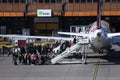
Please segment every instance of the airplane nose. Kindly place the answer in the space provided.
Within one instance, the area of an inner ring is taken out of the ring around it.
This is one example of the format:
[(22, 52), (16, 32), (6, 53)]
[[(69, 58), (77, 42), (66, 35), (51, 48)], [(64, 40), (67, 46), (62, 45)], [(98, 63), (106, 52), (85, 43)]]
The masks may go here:
[(101, 33), (97, 33), (97, 37), (101, 37)]

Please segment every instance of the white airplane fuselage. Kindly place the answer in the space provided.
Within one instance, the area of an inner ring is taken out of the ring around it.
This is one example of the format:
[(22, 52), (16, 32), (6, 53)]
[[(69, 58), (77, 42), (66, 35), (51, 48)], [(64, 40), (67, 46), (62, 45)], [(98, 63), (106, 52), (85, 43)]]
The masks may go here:
[(112, 39), (107, 36), (107, 33), (110, 33), (110, 27), (108, 22), (102, 20), (101, 23), (101, 28), (99, 29), (97, 29), (97, 22), (95, 22), (92, 24), (89, 32), (90, 36), (88, 37), (91, 45), (94, 49), (99, 49), (97, 50), (105, 49), (109, 49), (112, 47), (111, 40)]

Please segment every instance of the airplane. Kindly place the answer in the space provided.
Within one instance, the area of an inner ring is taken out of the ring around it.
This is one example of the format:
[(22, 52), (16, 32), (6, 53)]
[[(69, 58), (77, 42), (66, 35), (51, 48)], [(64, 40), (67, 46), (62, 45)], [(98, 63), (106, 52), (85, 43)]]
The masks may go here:
[[(97, 51), (99, 54), (103, 53), (103, 50), (107, 50), (110, 51), (112, 47), (113, 41), (113, 40), (117, 40), (113, 42), (115, 43), (113, 44), (120, 43), (120, 32), (118, 33), (111, 33), (110, 29), (110, 25), (107, 21), (103, 20), (101, 20), (101, 13), (102, 9), (101, 11), (103, 4), (103, 0), (98, 0), (97, 3), (97, 21), (94, 22), (91, 26), (88, 32), (84, 33), (80, 33), (68, 32), (58, 32), (58, 34), (68, 35), (82, 37), (82, 38), (86, 38), (88, 41), (87, 45), (89, 46), (86, 46), (93, 49), (93, 51)], [(83, 50), (81, 54), (82, 54), (82, 63), (86, 63), (86, 57), (87, 59), (85, 51), (85, 45), (84, 45), (82, 50)], [(80, 39), (79, 40), (80, 42)]]
[[(71, 35), (76, 36), (80, 36), (85, 38), (86, 36), (89, 41), (89, 45), (90, 44), (92, 48), (98, 50), (100, 52), (102, 50), (107, 49), (111, 49), (112, 45), (112, 39), (117, 36), (120, 36), (120, 33), (111, 33), (110, 28), (110, 24), (104, 20), (101, 20), (101, 10), (103, 2), (103, 0), (98, 0), (97, 5), (97, 21), (94, 22), (91, 26), (90, 31), (89, 29), (88, 33), (80, 33), (66, 32), (58, 32), (58, 34)], [(115, 42), (118, 43), (120, 42), (120, 41), (117, 41), (119, 42)]]

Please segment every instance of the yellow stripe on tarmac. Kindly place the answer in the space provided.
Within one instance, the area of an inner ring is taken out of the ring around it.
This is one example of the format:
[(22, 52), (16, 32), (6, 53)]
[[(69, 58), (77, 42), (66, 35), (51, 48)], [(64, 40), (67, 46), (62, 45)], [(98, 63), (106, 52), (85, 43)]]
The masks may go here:
[(93, 80), (96, 80), (98, 71), (99, 70), (100, 58), (101, 54), (100, 54), (98, 59), (97, 62), (94, 73), (93, 78)]

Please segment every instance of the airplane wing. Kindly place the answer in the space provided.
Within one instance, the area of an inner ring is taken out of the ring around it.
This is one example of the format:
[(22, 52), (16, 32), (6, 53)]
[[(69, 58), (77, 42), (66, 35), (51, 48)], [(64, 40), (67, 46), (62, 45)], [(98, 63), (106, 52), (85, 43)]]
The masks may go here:
[(120, 44), (120, 37), (113, 37), (112, 40), (112, 44)]
[(87, 37), (92, 36), (90, 34), (86, 33), (79, 33), (67, 32), (58, 32), (58, 34), (70, 35), (77, 36)]
[(107, 33), (108, 37), (112, 38), (112, 44), (116, 44), (120, 43), (120, 33), (108, 33), (108, 35)]
[(113, 37), (120, 36), (120, 33), (108, 33), (108, 35), (107, 33), (108, 37)]
[(18, 38), (27, 38), (25, 39), (29, 38), (33, 39), (31, 38), (36, 39), (49, 39), (62, 40), (67, 40), (71, 41), (69, 40), (73, 41), (73, 38), (67, 37), (58, 37), (46, 36), (30, 36), (18, 35), (0, 35), (2, 37), (7, 36), (5, 37)]
[[(38, 39), (36, 38), (43, 39), (49, 39), (62, 40), (73, 40), (73, 38), (63, 37), (58, 37), (46, 36), (24, 36), (27, 38), (34, 38)], [(23, 35), (22, 37), (24, 37)]]

